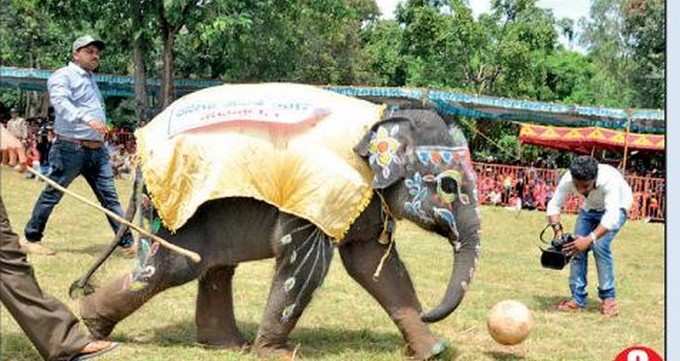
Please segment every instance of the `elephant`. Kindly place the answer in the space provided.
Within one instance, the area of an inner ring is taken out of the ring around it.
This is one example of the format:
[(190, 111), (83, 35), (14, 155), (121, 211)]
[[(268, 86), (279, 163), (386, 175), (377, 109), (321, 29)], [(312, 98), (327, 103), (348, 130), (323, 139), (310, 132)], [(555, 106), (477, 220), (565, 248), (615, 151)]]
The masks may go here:
[[(198, 279), (195, 319), (198, 343), (219, 347), (240, 349), (246, 346), (259, 355), (279, 354), (285, 358), (294, 355), (287, 338), (328, 271), (335, 247), (339, 251), (344, 267), (350, 276), (378, 302), (396, 325), (404, 338), (408, 356), (420, 360), (433, 358), (447, 350), (447, 342), (434, 336), (426, 324), (443, 320), (459, 306), (473, 277), (480, 254), (480, 218), (475, 176), (465, 136), (455, 122), (445, 120), (435, 111), (424, 109), (405, 109), (386, 112), (352, 150), (368, 164), (373, 173), (372, 187), (374, 194), (369, 204), (352, 224), (344, 239), (335, 244), (318, 228), (305, 219), (283, 212), (270, 204), (244, 196), (212, 200), (201, 205), (188, 222), (174, 233), (157, 222), (153, 228), (156, 234), (175, 244), (200, 254), (203, 260), (197, 264), (156, 244), (143, 250), (143, 264), (136, 272), (124, 275), (102, 286), (80, 300), (81, 318), (95, 338), (107, 338), (116, 325), (161, 291)], [(389, 246), (396, 219), (405, 219), (447, 240), (452, 245), (453, 267), (443, 300), (433, 309), (424, 313), (410, 277), (395, 248)], [(238, 330), (233, 310), (232, 278), (239, 263), (275, 257), (275, 271), (265, 309), (254, 341), (250, 344)], [(382, 268), (377, 280), (373, 275), (380, 263)], [(142, 279), (143, 287), (134, 286)]]

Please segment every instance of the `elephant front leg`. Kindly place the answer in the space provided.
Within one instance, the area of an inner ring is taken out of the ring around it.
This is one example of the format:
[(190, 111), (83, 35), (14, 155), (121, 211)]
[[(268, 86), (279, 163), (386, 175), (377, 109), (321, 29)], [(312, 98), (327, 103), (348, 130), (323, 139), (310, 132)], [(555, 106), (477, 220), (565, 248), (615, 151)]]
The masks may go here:
[(223, 348), (236, 349), (240, 350), (248, 344), (236, 326), (233, 306), (232, 281), (236, 266), (223, 266), (208, 270), (199, 280), (195, 319), (197, 330), (197, 341), (202, 344)]
[(333, 247), (330, 239), (317, 228), (311, 225), (300, 227), (295, 231), (286, 234), (279, 240), (276, 246), (280, 248), (277, 257), (276, 269), (263, 319), (254, 344), (254, 351), (261, 356), (277, 354), (289, 360), (293, 357), (293, 351), (287, 344), (289, 334), (296, 324), (306, 306), (311, 300), (314, 290), (320, 286), (328, 270), (332, 257)]
[(80, 299), (80, 315), (92, 335), (98, 339), (107, 338), (113, 330), (117, 323), (121, 321), (139, 308), (155, 295), (168, 288), (181, 285), (196, 278), (201, 273), (201, 266), (196, 266), (187, 258), (170, 252), (163, 248), (159, 249), (157, 245), (152, 248), (153, 252), (137, 269), (99, 288), (94, 293)]
[(381, 244), (376, 241), (360, 241), (354, 242), (350, 240), (339, 248), (343, 263), (351, 277), (370, 293), (377, 300), (400, 330), (409, 347), (410, 356), (419, 360), (429, 359), (443, 352), (446, 347), (446, 343), (434, 337), (427, 326), (421, 319), (420, 314), (422, 310), (409, 275), (398, 255), (396, 248), (392, 248), (377, 279), (372, 278), (381, 259), (387, 250), (387, 246)]

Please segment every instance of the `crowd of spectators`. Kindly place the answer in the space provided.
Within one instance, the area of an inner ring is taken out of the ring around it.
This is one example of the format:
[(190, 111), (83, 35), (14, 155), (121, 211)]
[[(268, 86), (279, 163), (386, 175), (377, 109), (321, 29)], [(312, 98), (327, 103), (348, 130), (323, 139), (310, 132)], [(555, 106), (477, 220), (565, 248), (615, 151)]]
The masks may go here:
[[(543, 211), (554, 194), (562, 170), (554, 168), (544, 168), (534, 167), (537, 163), (527, 166), (514, 166), (484, 163), (474, 163), (478, 177), (478, 191), (481, 204), (501, 206), (514, 210), (526, 209)], [(664, 219), (665, 179), (648, 177), (641, 177), (636, 174), (627, 174), (626, 178), (632, 189), (634, 201), (629, 213), (631, 219), (659, 220)], [(569, 196), (564, 207), (569, 212), (574, 212), (578, 210), (583, 198), (576, 196)]]
[(478, 170), (478, 189), (480, 200), (482, 204), (498, 205), (516, 209), (532, 209), (544, 210), (548, 202), (552, 197), (556, 185), (553, 176), (549, 179), (539, 176), (539, 169), (534, 167), (527, 168), (516, 166), (511, 166), (500, 168), (492, 165), (479, 163)]
[[(18, 114), (17, 110), (13, 108), (10, 113), (10, 119), (0, 123), (13, 135), (22, 142), (27, 151), (29, 162), (32, 168), (44, 175), (50, 174), (49, 160), (49, 153), (51, 146), (56, 139), (52, 122), (42, 117), (34, 117), (25, 119)], [(112, 128), (106, 138), (113, 171), (116, 178), (124, 178), (133, 173), (132, 156), (136, 150), (134, 137), (131, 130), (126, 128)], [(26, 178), (36, 178), (30, 173), (26, 173)]]

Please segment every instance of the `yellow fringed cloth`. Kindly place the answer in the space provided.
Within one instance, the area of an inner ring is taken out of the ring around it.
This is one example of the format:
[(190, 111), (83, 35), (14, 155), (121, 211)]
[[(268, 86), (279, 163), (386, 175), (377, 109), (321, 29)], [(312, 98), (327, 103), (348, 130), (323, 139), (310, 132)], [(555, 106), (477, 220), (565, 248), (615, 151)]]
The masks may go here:
[(138, 143), (137, 153), (147, 188), (165, 226), (173, 232), (180, 228), (205, 201), (229, 197), (251, 197), (268, 203), (285, 212), (307, 219), (337, 241), (343, 239), (350, 226), (368, 204), (372, 196), (372, 172), (366, 163), (351, 150), (381, 117), (384, 107), (310, 86), (297, 84), (269, 83), (216, 86), (192, 93), (177, 100), (145, 126), (135, 132)]

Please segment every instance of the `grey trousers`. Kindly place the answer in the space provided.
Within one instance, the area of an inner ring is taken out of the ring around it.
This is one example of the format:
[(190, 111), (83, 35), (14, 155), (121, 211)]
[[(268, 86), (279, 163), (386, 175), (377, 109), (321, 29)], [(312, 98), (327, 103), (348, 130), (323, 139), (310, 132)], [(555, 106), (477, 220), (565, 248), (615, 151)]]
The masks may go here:
[(25, 254), (20, 248), (18, 236), (12, 231), (2, 198), (0, 198), (0, 301), (17, 322), (45, 360), (54, 361), (63, 361), (72, 359), (91, 339), (81, 332), (78, 319), (65, 305), (52, 297), (42, 292), (34, 276), (33, 268), (28, 262)]

